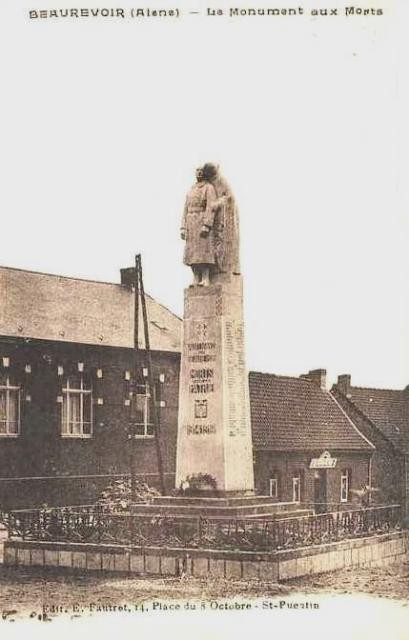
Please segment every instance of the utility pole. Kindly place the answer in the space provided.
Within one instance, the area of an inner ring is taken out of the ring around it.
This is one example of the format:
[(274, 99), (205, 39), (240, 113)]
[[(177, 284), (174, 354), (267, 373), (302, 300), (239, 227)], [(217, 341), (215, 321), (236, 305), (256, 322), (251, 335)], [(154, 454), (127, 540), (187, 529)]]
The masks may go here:
[[(136, 381), (137, 377), (138, 354), (139, 346), (139, 286), (138, 263), (138, 255), (135, 258), (135, 268), (134, 291), (134, 339), (135, 361), (134, 381)], [(135, 461), (135, 435), (134, 430), (132, 430), (131, 453), (131, 492), (132, 500), (136, 501), (136, 484)], [(134, 388), (134, 393), (137, 391)], [(133, 401), (137, 401), (134, 398)]]
[[(138, 365), (139, 345), (139, 298), (141, 303), (144, 334), (144, 342), (148, 375), (148, 388), (150, 396), (150, 407), (152, 415), (154, 431), (154, 435), (161, 494), (166, 494), (163, 464), (161, 449), (160, 428), (160, 423), (156, 395), (156, 390), (153, 375), (152, 359), (150, 347), (149, 330), (145, 294), (144, 288), (141, 255), (137, 254), (135, 257), (135, 294), (134, 317), (134, 344), (136, 359), (136, 369)], [(131, 485), (132, 491), (133, 496), (136, 488), (136, 481), (134, 465), (134, 455), (132, 455)], [(134, 453), (135, 442), (132, 443), (132, 453)], [(138, 376), (135, 370), (135, 379)]]

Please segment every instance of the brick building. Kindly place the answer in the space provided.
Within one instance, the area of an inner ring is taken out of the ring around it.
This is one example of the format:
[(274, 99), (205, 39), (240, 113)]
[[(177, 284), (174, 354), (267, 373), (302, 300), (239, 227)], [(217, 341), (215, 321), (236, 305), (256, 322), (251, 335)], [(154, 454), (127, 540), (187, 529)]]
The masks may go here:
[(298, 378), (251, 372), (249, 377), (256, 484), (259, 491), (271, 495), (281, 501), (300, 501), (315, 504), (318, 509), (330, 504), (348, 506), (357, 501), (354, 492), (371, 483), (371, 462), (375, 449), (373, 443), (363, 434), (346, 414), (334, 396), (325, 389), (325, 370), (316, 370)]
[[(95, 282), (0, 267), (0, 503), (2, 507), (85, 502), (94, 498), (109, 481), (108, 475), (129, 473), (132, 446), (136, 473), (150, 472), (150, 480), (157, 480), (157, 461), (152, 428), (150, 396), (147, 383), (145, 352), (134, 350), (134, 292), (131, 286), (133, 270), (121, 270), (121, 284)], [(162, 445), (165, 471), (172, 485), (175, 461), (178, 383), (180, 356), (180, 319), (147, 295), (147, 302), (156, 396), (164, 438)], [(127, 437), (131, 433), (136, 436), (131, 440)]]
[[(151, 413), (153, 398), (146, 383), (146, 356), (142, 338), (137, 352), (134, 347), (134, 312), (133, 269), (122, 269), (120, 284), (96, 282), (0, 267), (0, 507), (83, 503), (93, 500), (114, 476), (129, 474), (132, 461), (134, 470), (155, 485), (158, 481), (158, 469)], [(407, 426), (409, 392), (351, 388), (349, 376), (341, 376), (330, 393), (325, 389), (325, 370), (318, 370), (297, 378), (251, 372), (249, 377), (256, 487), (258, 494), (269, 494), (282, 501), (303, 501), (319, 505), (333, 503), (349, 506), (356, 498), (355, 491), (367, 485), (379, 487), (382, 491), (378, 496), (385, 502), (407, 501), (409, 444)], [(175, 468), (181, 319), (147, 295), (147, 302), (156, 399), (161, 425), (161, 444), (167, 488), (173, 489)]]
[(351, 386), (351, 375), (341, 375), (331, 391), (333, 395), (349, 417), (375, 446), (372, 464), (372, 486), (379, 490), (380, 498), (383, 502), (398, 502), (403, 504), (406, 518), (409, 514), (409, 388), (398, 390), (355, 387)]

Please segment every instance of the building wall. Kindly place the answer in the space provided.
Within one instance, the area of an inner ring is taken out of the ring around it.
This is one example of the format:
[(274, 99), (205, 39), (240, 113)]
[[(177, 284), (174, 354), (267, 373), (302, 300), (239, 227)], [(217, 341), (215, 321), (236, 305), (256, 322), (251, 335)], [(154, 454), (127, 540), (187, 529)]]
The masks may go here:
[[(0, 509), (36, 506), (46, 503), (51, 505), (91, 503), (109, 482), (107, 475), (129, 474), (132, 457), (135, 472), (146, 477), (150, 484), (158, 484), (156, 449), (154, 439), (129, 439), (130, 408), (125, 404), (132, 386), (125, 378), (125, 371), (133, 372), (135, 365), (140, 372), (146, 364), (144, 351), (139, 351), (137, 364), (134, 350), (125, 348), (0, 337), (0, 373), (7, 371), (21, 386), (21, 434), (16, 438), (0, 437)], [(153, 352), (154, 378), (158, 382), (160, 374), (164, 374), (164, 382), (160, 384), (160, 399), (165, 406), (159, 408), (162, 434), (161, 445), (168, 492), (173, 490), (176, 454), (177, 416), (180, 355), (172, 352)], [(318, 457), (323, 451), (289, 452), (255, 451), (255, 477), (257, 494), (268, 494), (270, 473), (275, 469), (279, 474), (279, 500), (292, 501), (292, 477), (300, 470), (302, 478), (302, 501), (314, 502), (314, 470), (309, 468), (311, 457)], [(78, 372), (78, 362), (84, 363), (84, 372), (92, 381), (94, 404), (94, 431), (91, 439), (61, 437), (61, 399), (63, 381), (70, 372)], [(330, 452), (338, 459), (336, 468), (327, 472), (327, 502), (340, 503), (341, 469), (351, 468), (351, 489), (360, 489), (368, 483), (370, 455), (364, 453)], [(398, 482), (403, 474), (384, 442), (379, 447), (372, 460), (373, 485), (389, 488), (380, 495), (383, 501), (396, 502)], [(4, 367), (4, 357), (9, 359), (9, 367)], [(97, 369), (102, 369), (102, 379), (97, 376)], [(30, 374), (25, 371), (27, 363), (31, 368)], [(58, 367), (63, 367), (63, 375), (59, 375)], [(97, 404), (98, 397), (104, 404)], [(86, 478), (73, 476), (95, 476)]]
[[(297, 452), (279, 452), (256, 450), (255, 455), (255, 480), (257, 494), (269, 494), (269, 478), (278, 473), (279, 483), (279, 491), (278, 500), (283, 501), (292, 501), (293, 497), (292, 490), (292, 478), (301, 471), (302, 482), (301, 493), (301, 502), (315, 502), (314, 488), (316, 469), (309, 469), (312, 458), (318, 458), (323, 451)], [(335, 469), (326, 469), (327, 503), (339, 504), (341, 497), (341, 474), (344, 469), (350, 469), (350, 489), (359, 490), (368, 483), (368, 479), (370, 460), (370, 455), (363, 453), (351, 453), (335, 451), (331, 451), (331, 456), (337, 459)], [(349, 506), (357, 502), (357, 497), (350, 493), (348, 502), (344, 506)]]
[(404, 496), (405, 479), (404, 462), (403, 455), (397, 451), (389, 441), (385, 438), (338, 388), (334, 387), (332, 391), (338, 402), (343, 408), (354, 423), (367, 438), (375, 445), (375, 449), (372, 460), (371, 474), (373, 487), (379, 489), (379, 494), (375, 497), (379, 500), (386, 503), (402, 503)]
[[(0, 437), (0, 478), (27, 477), (126, 474), (130, 472), (131, 450), (133, 446), (135, 471), (141, 474), (158, 472), (154, 439), (129, 439), (130, 407), (125, 404), (133, 383), (125, 379), (125, 371), (141, 371), (146, 364), (144, 351), (140, 351), (137, 363), (132, 349), (84, 345), (55, 342), (0, 339), (0, 371), (7, 372), (21, 387), (21, 431), (18, 437)], [(0, 480), (0, 508), (22, 506), (30, 506), (45, 502), (49, 504), (73, 504), (86, 502), (94, 498), (106, 484), (107, 479), (55, 481), (21, 481)], [(177, 411), (180, 355), (169, 352), (153, 352), (153, 373), (163, 405), (159, 409), (162, 432), (162, 451), (165, 471), (170, 482), (175, 468)], [(93, 437), (88, 439), (61, 437), (62, 386), (68, 374), (78, 372), (78, 362), (84, 364), (84, 374), (91, 380), (93, 395)], [(159, 382), (160, 373), (164, 375), (164, 383)], [(9, 359), (8, 366), (4, 367), (4, 357)], [(98, 378), (97, 369), (102, 370), (102, 378)], [(25, 371), (27, 363), (31, 368), (30, 374)], [(63, 367), (63, 375), (59, 375), (58, 367)]]

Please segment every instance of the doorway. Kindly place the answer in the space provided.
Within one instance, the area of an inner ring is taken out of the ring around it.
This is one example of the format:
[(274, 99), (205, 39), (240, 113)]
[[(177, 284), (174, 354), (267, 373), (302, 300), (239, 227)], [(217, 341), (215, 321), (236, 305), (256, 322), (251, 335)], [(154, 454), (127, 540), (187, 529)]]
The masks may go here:
[(314, 499), (315, 509), (316, 513), (324, 513), (327, 509), (327, 469), (317, 469), (314, 473)]

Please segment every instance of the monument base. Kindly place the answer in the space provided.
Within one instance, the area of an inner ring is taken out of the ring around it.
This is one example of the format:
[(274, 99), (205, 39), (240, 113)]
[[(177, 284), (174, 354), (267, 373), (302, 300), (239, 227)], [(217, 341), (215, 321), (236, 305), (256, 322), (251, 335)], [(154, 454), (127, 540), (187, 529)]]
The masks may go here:
[(209, 286), (191, 286), (185, 290), (184, 314), (180, 382), (175, 489), (193, 488), (194, 492), (213, 490), (213, 495), (252, 495), (254, 491), (254, 481), (248, 379), (245, 364), (242, 282), (241, 275), (218, 275)]
[(304, 507), (298, 503), (288, 502), (274, 502), (270, 496), (242, 496), (207, 497), (199, 496), (161, 496), (153, 499), (151, 504), (133, 504), (130, 511), (134, 515), (154, 517), (170, 517), (176, 519), (190, 519), (200, 517), (208, 519), (228, 519), (247, 520), (260, 519), (267, 520), (309, 515), (313, 515), (313, 510)]
[(251, 490), (245, 491), (222, 491), (211, 489), (195, 489), (191, 491), (187, 490), (179, 497), (192, 498), (204, 498), (208, 499), (212, 498), (217, 499), (225, 499), (246, 497), (246, 498), (255, 496), (255, 492)]

